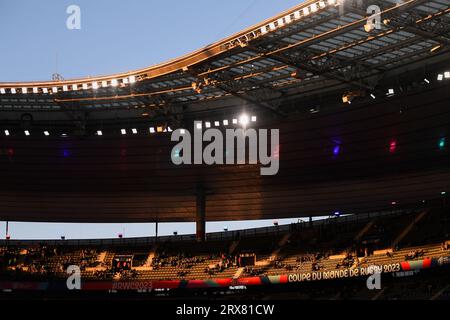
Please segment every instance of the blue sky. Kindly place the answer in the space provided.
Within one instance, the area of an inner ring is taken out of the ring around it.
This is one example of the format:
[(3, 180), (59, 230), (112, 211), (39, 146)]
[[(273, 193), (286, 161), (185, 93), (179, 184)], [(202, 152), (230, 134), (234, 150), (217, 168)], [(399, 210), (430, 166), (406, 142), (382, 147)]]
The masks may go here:
[[(157, 1), (153, 0), (69, 0), (47, 0), (35, 1), (13, 0), (0, 2), (0, 81), (21, 81), (50, 80), (53, 73), (59, 72), (65, 79), (123, 72), (156, 64), (185, 54), (214, 42), (277, 14), (298, 4), (302, 0), (233, 0), (223, 1), (201, 0), (192, 1), (172, 0)], [(14, 239), (54, 239), (64, 235), (68, 238), (100, 238), (115, 237), (121, 232), (127, 237), (154, 235), (155, 229), (154, 224), (117, 224), (99, 225), (35, 224), (10, 222), (10, 233)], [(271, 225), (273, 221), (252, 222), (238, 223), (221, 222), (207, 224), (207, 232), (219, 231), (226, 227), (231, 230)], [(69, 5), (78, 5), (81, 10), (81, 30), (68, 30), (65, 22), (69, 16), (65, 11)], [(160, 234), (171, 234), (176, 230), (181, 234), (194, 233), (194, 224), (165, 224), (160, 226)], [(0, 237), (5, 238), (5, 222), (0, 224)], [(279, 223), (288, 223), (293, 220), (280, 220)]]
[[(0, 81), (18, 81), (49, 80), (56, 69), (64, 78), (70, 78), (108, 74), (136, 69), (159, 63), (200, 48), (248, 27), (298, 4), (302, 0), (232, 0), (224, 1), (198, 0), (194, 1), (172, 0), (130, 0), (126, 1), (112, 0), (45, 0), (37, 1), (11, 0), (0, 2), (0, 53)], [(66, 26), (67, 14), (65, 9), (73, 3), (81, 8), (81, 30), (69, 30)]]

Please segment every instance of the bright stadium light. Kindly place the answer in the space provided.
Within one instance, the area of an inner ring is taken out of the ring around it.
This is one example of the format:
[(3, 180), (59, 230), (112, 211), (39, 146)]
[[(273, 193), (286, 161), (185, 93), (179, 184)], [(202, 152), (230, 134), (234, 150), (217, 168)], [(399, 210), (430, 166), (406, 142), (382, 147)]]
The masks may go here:
[(239, 123), (244, 127), (245, 127), (249, 124), (250, 120), (247, 114), (242, 114), (239, 119)]
[(4, 132), (5, 136), (9, 136), (10, 134), (9, 130), (4, 130)]
[(284, 18), (286, 22), (286, 24), (290, 24), (292, 22), (291, 15), (286, 15)]
[(63, 91), (66, 92), (68, 91), (68, 86), (67, 85), (63, 85)]
[(88, 84), (87, 83), (83, 83), (82, 86), (83, 90), (87, 90), (88, 88)]
[(433, 53), (441, 49), (442, 47), (442, 45), (440, 44), (436, 46), (431, 49), (430, 50), (431, 53)]
[(33, 93), (36, 94), (38, 93), (38, 88), (36, 87), (33, 88)]
[(227, 120), (223, 120), (223, 124), (224, 126), (228, 126), (229, 125), (229, 121)]
[(338, 156), (340, 154), (341, 150), (341, 146), (339, 144), (335, 146), (334, 146), (333, 150), (333, 154), (334, 156)]
[(95, 90), (99, 88), (99, 84), (96, 82), (92, 82), (92, 88)]
[(284, 21), (283, 18), (279, 18), (281, 19), (278, 19), (277, 23), (278, 21), (278, 25), (279, 27), (284, 25)]
[(78, 88), (77, 84), (73, 84), (72, 86), (72, 90), (75, 91), (79, 90), (78, 89)]
[(447, 79), (450, 78), (450, 72), (448, 71), (444, 73), (444, 77)]
[(218, 127), (220, 126), (220, 122), (219, 121), (215, 121), (214, 124), (217, 128)]
[(211, 123), (209, 122), (205, 122), (205, 127), (207, 128), (211, 128)]
[(256, 122), (257, 121), (257, 117), (256, 116), (252, 116), (251, 119), (252, 122)]
[(390, 142), (389, 147), (389, 152), (391, 153), (395, 153), (397, 149), (397, 142), (398, 141), (394, 140)]
[(47, 136), (51, 135), (50, 134), (48, 131), (44, 131), (44, 135)]
[(320, 112), (320, 109), (317, 107), (318, 108), (314, 107), (313, 108), (309, 108), (311, 109), (309, 110), (311, 114), (315, 114)]
[(98, 136), (102, 136), (103, 134), (101, 130), (98, 130), (97, 133)]
[(126, 135), (127, 133), (126, 129), (121, 129), (121, 133), (122, 135)]
[(28, 88), (24, 87), (22, 89), (22, 94), (27, 94), (27, 89)]
[(446, 140), (445, 138), (441, 138), (439, 141), (439, 147), (440, 149), (444, 149), (446, 145)]
[(149, 130), (150, 133), (152, 134), (156, 132), (156, 131), (154, 127), (150, 127)]
[(237, 119), (233, 119), (232, 122), (234, 124), (238, 124), (238, 120)]
[(201, 130), (202, 128), (202, 123), (200, 122), (196, 124), (196, 129)]
[(48, 88), (43, 88), (43, 92), (44, 94), (48, 94)]
[(303, 8), (303, 14), (304, 16), (308, 16), (309, 14), (309, 9), (310, 8), (307, 7)]
[(425, 77), (424, 82), (427, 82), (425, 83), (430, 84), (430, 81), (426, 78)]
[(319, 1), (319, 6), (320, 8), (324, 8), (326, 5), (324, 1)]
[(108, 86), (108, 82), (106, 81), (102, 81), (102, 87), (107, 87)]
[(118, 80), (116, 79), (112, 79), (111, 82), (111, 86), (116, 87), (118, 86)]
[(6, 92), (7, 91), (3, 88), (0, 88), (0, 94), (5, 94)]
[(180, 134), (183, 135), (184, 135), (186, 131), (184, 130), (186, 129), (180, 129)]
[(373, 98), (371, 99), (376, 99), (376, 96), (373, 94), (369, 95)]
[(130, 76), (129, 79), (129, 83), (132, 84), (136, 82), (136, 77), (134, 76)]
[(27, 130), (25, 130), (24, 133), (26, 136), (30, 136), (30, 132)]
[(11, 88), (11, 94), (16, 94), (16, 89), (15, 88)]
[(437, 80), (440, 81), (442, 81), (444, 77), (444, 75), (442, 74), (438, 74)]
[(313, 4), (309, 7), (311, 7), (311, 12), (316, 12), (318, 9), (317, 4), (313, 3), (315, 4)]
[(372, 21), (368, 21), (364, 26), (365, 31), (368, 33), (369, 33), (373, 30), (375, 29), (375, 25)]
[(133, 128), (132, 131), (133, 134), (137, 134), (138, 132), (136, 128)]
[(52, 89), (52, 93), (56, 94), (57, 92), (58, 94), (58, 88), (57, 87), (53, 87)]

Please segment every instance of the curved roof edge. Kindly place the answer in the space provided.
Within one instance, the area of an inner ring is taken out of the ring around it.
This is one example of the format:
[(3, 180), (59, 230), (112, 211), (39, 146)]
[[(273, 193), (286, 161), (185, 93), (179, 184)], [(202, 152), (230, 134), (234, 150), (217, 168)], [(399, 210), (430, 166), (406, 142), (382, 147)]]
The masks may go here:
[(111, 81), (115, 79), (128, 79), (132, 77), (138, 81), (150, 79), (178, 71), (181, 71), (191, 66), (217, 55), (227, 51), (235, 47), (274, 31), (303, 17), (315, 12), (326, 8), (331, 5), (335, 6), (339, 2), (336, 0), (307, 0), (300, 4), (260, 23), (252, 26), (242, 31), (200, 49), (177, 58), (172, 59), (165, 62), (148, 67), (131, 71), (107, 75), (57, 81), (14, 82), (0, 82), (0, 88), (16, 88), (20, 89), (24, 87), (46, 87), (70, 85), (80, 85), (87, 83), (107, 81)]

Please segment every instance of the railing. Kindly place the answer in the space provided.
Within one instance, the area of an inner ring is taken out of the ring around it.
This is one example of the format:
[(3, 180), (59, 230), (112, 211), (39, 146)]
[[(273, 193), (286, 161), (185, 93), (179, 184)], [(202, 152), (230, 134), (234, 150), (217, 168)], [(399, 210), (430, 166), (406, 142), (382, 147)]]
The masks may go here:
[[(310, 221), (304, 221), (287, 225), (249, 229), (233, 231), (210, 233), (206, 235), (207, 241), (229, 241), (246, 238), (252, 238), (260, 236), (271, 236), (290, 232), (305, 226), (310, 227), (328, 226), (334, 224), (363, 223), (375, 218), (384, 217), (395, 217), (415, 213), (419, 210), (395, 210), (391, 211), (375, 212), (337, 217), (313, 221), (310, 226)], [(102, 239), (80, 240), (0, 240), (0, 246), (21, 246), (26, 247), (43, 245), (52, 246), (89, 247), (105, 247), (118, 246), (123, 247), (150, 246), (156, 243), (173, 242), (187, 242), (196, 240), (196, 236), (192, 234), (187, 235), (152, 237), (129, 238), (123, 239)]]

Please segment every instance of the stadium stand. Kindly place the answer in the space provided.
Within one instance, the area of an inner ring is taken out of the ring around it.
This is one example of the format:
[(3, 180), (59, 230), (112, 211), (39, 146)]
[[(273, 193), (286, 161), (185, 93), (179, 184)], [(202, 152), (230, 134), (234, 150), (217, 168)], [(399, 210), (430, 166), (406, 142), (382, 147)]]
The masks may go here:
[[(153, 245), (142, 247), (117, 244), (104, 248), (94, 246), (84, 247), (68, 246), (63, 240), (57, 244), (35, 243), (25, 246), (3, 241), (0, 255), (2, 280), (23, 279), (66, 279), (66, 268), (71, 265), (80, 266), (83, 279), (112, 281), (145, 280), (199, 280), (274, 276), (288, 274), (299, 274), (318, 271), (330, 271), (396, 264), (424, 259), (438, 259), (449, 254), (449, 226), (445, 225), (448, 209), (427, 209), (427, 217), (417, 222), (417, 217), (423, 214), (423, 209), (406, 212), (392, 212), (382, 217), (376, 215), (372, 218), (352, 220), (347, 217), (331, 218), (311, 226), (307, 223), (293, 224), (281, 231), (276, 227), (267, 229), (267, 234), (241, 237), (237, 246), (234, 240), (214, 240), (199, 244), (194, 241), (179, 241), (169, 238), (164, 241), (153, 240)], [(228, 251), (230, 247), (234, 248), (232, 254)], [(415, 221), (414, 228), (409, 227)], [(401, 235), (401, 241), (395, 241)], [(130, 263), (122, 264), (127, 259)], [(422, 237), (425, 232), (428, 236)]]

